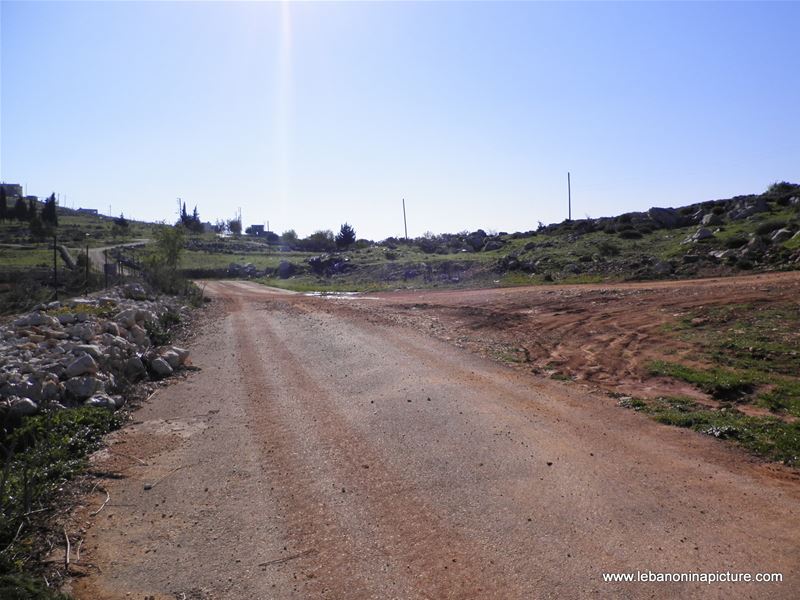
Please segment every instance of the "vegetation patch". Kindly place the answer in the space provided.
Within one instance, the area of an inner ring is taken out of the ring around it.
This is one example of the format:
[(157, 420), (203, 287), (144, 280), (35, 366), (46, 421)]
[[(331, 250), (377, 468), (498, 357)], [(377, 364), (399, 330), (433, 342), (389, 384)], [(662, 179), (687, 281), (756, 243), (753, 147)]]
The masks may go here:
[(84, 407), (62, 411), (50, 411), (18, 421), (7, 415), (0, 431), (0, 451), (3, 461), (3, 470), (0, 476), (0, 598), (62, 598), (34, 580), (26, 570), (37, 558), (36, 539), (34, 535), (33, 519), (45, 512), (60, 487), (84, 468), (87, 455), (99, 447), (104, 434), (120, 426), (122, 417), (106, 409)]
[(702, 406), (689, 399), (680, 397), (664, 397), (651, 400), (626, 397), (619, 401), (620, 406), (643, 412), (661, 423), (691, 429), (717, 438), (730, 440), (756, 455), (769, 460), (782, 462), (790, 466), (796, 466), (800, 457), (800, 422), (789, 423), (773, 417), (748, 416), (731, 407), (713, 409)]

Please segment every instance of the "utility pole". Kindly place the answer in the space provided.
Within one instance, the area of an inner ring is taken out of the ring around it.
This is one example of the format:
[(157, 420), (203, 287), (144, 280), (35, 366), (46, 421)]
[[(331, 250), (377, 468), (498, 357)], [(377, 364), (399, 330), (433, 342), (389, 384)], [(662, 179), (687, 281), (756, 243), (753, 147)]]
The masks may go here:
[(181, 199), (179, 196), (177, 199), (178, 210), (177, 215), (178, 213), (178, 218), (180, 221), (181, 215)]
[(58, 301), (58, 290), (57, 267), (57, 235), (54, 231), (53, 236), (53, 280), (55, 300)]
[(408, 240), (407, 226), (406, 213), (405, 202), (404, 197), (402, 201), (403, 209), (404, 225), (405, 239)]
[(571, 183), (570, 174), (568, 171), (568, 220), (572, 221), (571, 220)]
[(84, 295), (88, 292), (89, 280), (89, 272), (90, 268), (89, 263), (90, 263), (89, 254), (89, 234), (86, 234), (86, 252), (85, 259), (86, 259), (85, 278)]

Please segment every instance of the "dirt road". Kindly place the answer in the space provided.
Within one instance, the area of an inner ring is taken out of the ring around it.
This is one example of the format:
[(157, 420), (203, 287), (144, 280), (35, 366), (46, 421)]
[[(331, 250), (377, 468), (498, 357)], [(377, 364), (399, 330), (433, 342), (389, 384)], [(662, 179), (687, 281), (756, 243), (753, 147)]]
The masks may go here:
[[(88, 576), (74, 580), (77, 598), (478, 598), (688, 597), (795, 598), (800, 594), (800, 527), (798, 523), (800, 483), (791, 472), (746, 459), (742, 453), (691, 431), (659, 425), (581, 387), (518, 372), (383, 317), (382, 299), (340, 300), (276, 294), (255, 285), (218, 282), (205, 287), (217, 300), (218, 318), (208, 323), (193, 345), (194, 364), (201, 370), (162, 390), (136, 414), (137, 423), (117, 433), (109, 450), (99, 458), (94, 468), (123, 475), (103, 482), (111, 497), (105, 509), (93, 516), (106, 497), (98, 490), (83, 510), (87, 528), (80, 561)], [(603, 572), (782, 572), (783, 583), (604, 583)]]

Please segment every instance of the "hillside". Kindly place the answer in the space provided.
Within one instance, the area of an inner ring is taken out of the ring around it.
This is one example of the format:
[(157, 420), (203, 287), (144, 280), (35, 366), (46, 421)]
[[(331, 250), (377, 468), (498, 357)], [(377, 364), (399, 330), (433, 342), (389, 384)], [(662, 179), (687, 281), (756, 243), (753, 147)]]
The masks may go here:
[(611, 217), (567, 221), (520, 233), (487, 233), (482, 230), (452, 234), (429, 235), (411, 240), (390, 238), (376, 244), (361, 239), (348, 251), (311, 252), (299, 245), (201, 237), (190, 239), (181, 264), (187, 274), (194, 277), (254, 277), (270, 285), (300, 290), (364, 290), (433, 287), (465, 287), (530, 284), (549, 282), (576, 283), (728, 275), (752, 271), (800, 269), (800, 185), (784, 183), (771, 186), (765, 193), (696, 203), (678, 208), (658, 208)]

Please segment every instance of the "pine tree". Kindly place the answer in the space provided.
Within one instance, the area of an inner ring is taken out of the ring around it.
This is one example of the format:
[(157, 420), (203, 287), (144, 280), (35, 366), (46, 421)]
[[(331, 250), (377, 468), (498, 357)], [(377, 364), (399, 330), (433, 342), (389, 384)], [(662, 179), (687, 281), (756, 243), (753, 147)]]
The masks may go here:
[(38, 209), (36, 201), (33, 197), (30, 197), (28, 201), (27, 216), (27, 220), (29, 221), (35, 217), (38, 217)]
[(42, 222), (56, 227), (58, 224), (55, 194), (53, 193), (45, 202), (44, 206), (41, 212), (41, 218)]
[(28, 208), (23, 198), (18, 198), (15, 203), (13, 211), (13, 217), (20, 221), (28, 221)]
[(8, 217), (7, 196), (6, 191), (4, 187), (0, 187), (0, 220), (5, 221)]
[(356, 242), (356, 234), (354, 229), (348, 223), (344, 223), (340, 228), (340, 232), (336, 235), (335, 240), (337, 248), (341, 249), (345, 249)]

